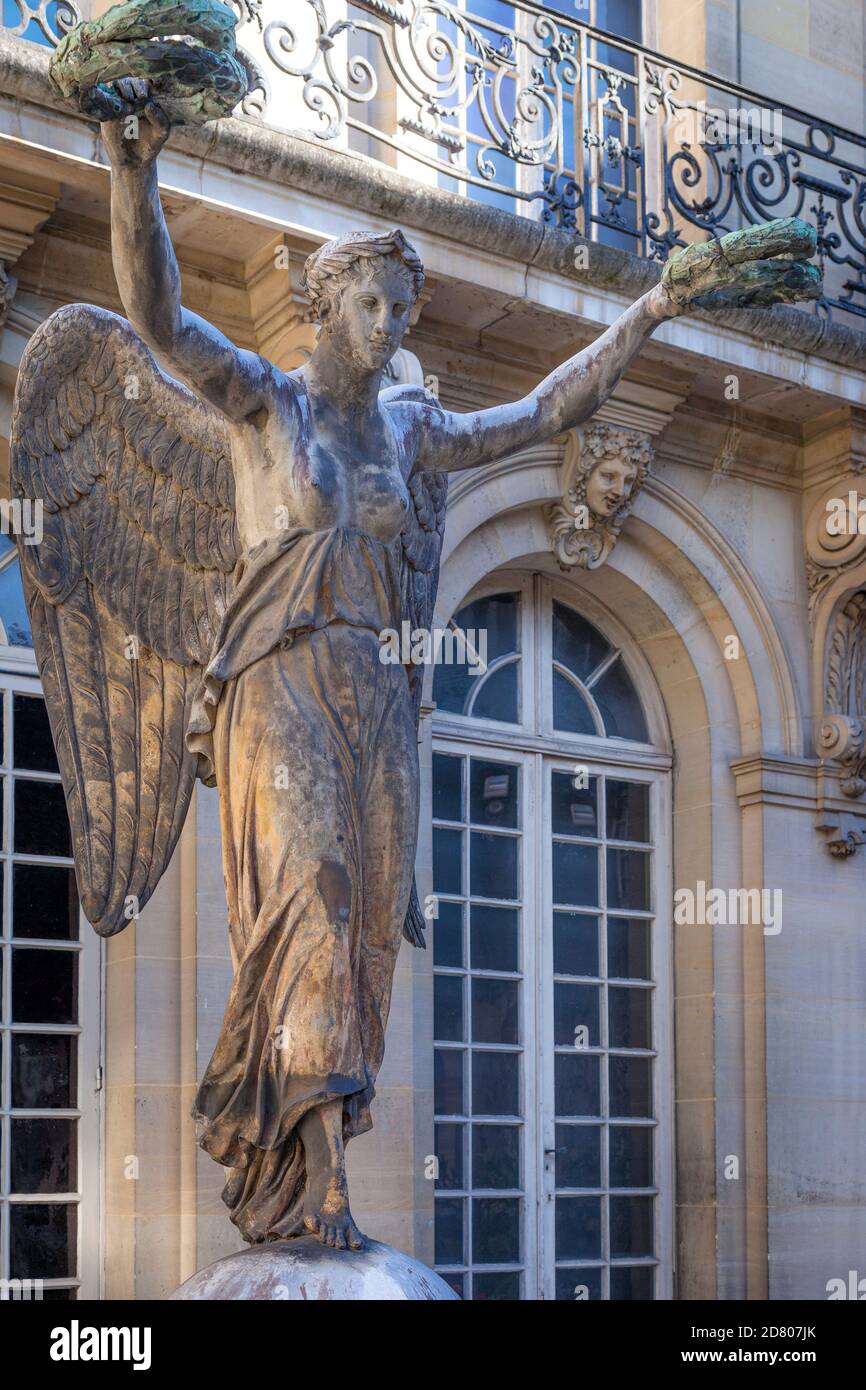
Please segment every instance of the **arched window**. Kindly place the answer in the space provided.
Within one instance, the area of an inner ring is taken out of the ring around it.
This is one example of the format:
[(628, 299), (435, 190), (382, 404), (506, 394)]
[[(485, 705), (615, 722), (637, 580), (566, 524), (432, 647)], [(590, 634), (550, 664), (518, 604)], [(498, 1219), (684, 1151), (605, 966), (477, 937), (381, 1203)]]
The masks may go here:
[(433, 923), (436, 1147), (436, 1267), (464, 1298), (646, 1299), (666, 1296), (670, 1288), (667, 991), (668, 953), (664, 926), (667, 895), (667, 755), (651, 743), (650, 719), (626, 656), (612, 637), (586, 615), (577, 592), (532, 575), (484, 586), (452, 619), (481, 661), (437, 667), (434, 675), (433, 844), (436, 917)]

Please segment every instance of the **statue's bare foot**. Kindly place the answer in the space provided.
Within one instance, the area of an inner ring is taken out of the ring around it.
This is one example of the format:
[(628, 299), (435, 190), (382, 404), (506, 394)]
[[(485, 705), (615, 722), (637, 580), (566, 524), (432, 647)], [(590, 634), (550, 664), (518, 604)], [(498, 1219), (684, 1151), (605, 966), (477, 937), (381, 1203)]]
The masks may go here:
[(306, 1192), (303, 1211), (305, 1227), (325, 1245), (335, 1248), (360, 1250), (365, 1247), (365, 1238), (352, 1219), (348, 1198), (342, 1130), (342, 1101), (336, 1101), (314, 1109), (303, 1118), (299, 1127), (305, 1151), (306, 1175)]
[(341, 1184), (339, 1175), (332, 1175), (331, 1180), (316, 1178), (312, 1183), (308, 1177), (307, 1193), (304, 1204), (304, 1223), (308, 1231), (317, 1236), (322, 1244), (338, 1249), (362, 1250), (365, 1246), (365, 1238), (351, 1217), (344, 1177)]

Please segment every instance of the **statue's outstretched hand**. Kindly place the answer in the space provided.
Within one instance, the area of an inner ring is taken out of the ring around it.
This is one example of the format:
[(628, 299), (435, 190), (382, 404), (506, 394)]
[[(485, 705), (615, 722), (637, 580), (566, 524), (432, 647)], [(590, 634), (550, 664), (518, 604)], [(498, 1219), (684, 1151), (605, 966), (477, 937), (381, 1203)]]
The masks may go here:
[(172, 129), (168, 118), (152, 97), (150, 81), (139, 78), (123, 78), (110, 84), (111, 89), (122, 104), (124, 112), (120, 118), (104, 121), (101, 126), (102, 138), (113, 167), (144, 167), (154, 162)]
[(819, 267), (807, 263), (815, 253), (817, 240), (814, 228), (798, 217), (773, 221), (729, 234), (719, 239), (689, 246), (670, 259), (665, 267), (658, 290), (666, 302), (666, 317), (685, 313), (693, 306), (704, 308), (759, 307), (819, 298), (823, 290)]

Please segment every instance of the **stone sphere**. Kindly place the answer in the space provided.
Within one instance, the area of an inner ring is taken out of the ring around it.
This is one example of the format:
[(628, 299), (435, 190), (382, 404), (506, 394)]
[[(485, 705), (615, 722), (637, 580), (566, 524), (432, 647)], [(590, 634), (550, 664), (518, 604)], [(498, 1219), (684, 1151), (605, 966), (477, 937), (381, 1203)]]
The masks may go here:
[(309, 1301), (324, 1300), (357, 1301), (460, 1300), (450, 1287), (427, 1266), (386, 1244), (369, 1240), (364, 1251), (336, 1250), (324, 1246), (313, 1237), (304, 1237), (261, 1244), (225, 1257), (192, 1276), (171, 1295), (172, 1300), (239, 1300)]

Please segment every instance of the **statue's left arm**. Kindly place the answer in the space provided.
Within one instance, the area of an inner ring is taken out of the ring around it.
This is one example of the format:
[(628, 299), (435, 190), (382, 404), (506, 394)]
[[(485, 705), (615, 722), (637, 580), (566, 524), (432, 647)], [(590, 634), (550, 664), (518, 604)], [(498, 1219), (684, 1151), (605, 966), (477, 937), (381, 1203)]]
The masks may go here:
[(526, 396), (515, 402), (464, 414), (445, 411), (432, 403), (406, 404), (404, 419), (415, 470), (454, 471), (474, 467), (509, 455), (585, 422), (604, 404), (639, 351), (660, 323), (686, 312), (693, 304), (705, 308), (760, 306), (817, 298), (821, 291), (820, 273), (806, 261), (815, 251), (815, 230), (798, 219), (786, 219), (728, 235), (720, 240), (691, 246), (668, 262), (660, 282), (628, 308), (597, 340), (555, 369)]

